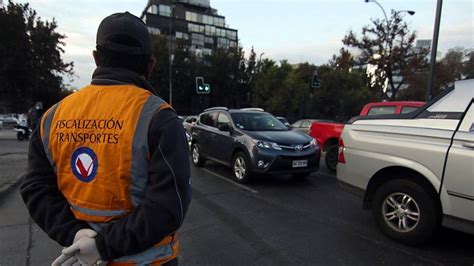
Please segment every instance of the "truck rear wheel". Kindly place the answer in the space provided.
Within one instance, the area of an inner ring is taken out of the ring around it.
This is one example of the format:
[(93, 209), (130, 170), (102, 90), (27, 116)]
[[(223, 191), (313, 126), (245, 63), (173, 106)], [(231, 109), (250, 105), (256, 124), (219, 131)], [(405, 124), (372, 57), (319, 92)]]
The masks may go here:
[(396, 179), (387, 182), (377, 189), (374, 195), (372, 210), (375, 221), (384, 234), (391, 238), (403, 243), (412, 245), (424, 242), (429, 239), (439, 226), (439, 209), (435, 200), (422, 185), (412, 181), (404, 179)]
[(325, 161), (326, 167), (330, 170), (334, 172), (336, 171), (338, 159), (338, 145), (336, 144), (334, 145), (330, 145), (330, 146), (326, 148)]

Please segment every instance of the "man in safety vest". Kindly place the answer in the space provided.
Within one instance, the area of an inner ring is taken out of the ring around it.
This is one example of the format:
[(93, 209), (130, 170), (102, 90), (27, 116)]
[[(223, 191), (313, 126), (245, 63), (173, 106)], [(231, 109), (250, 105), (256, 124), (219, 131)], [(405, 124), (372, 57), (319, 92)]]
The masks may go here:
[(106, 262), (110, 265), (176, 265), (179, 247), (177, 231), (182, 224), (191, 199), (189, 159), (185, 132), (174, 110), (165, 102), (154, 94), (154, 90), (146, 80), (151, 74), (156, 61), (152, 56), (152, 42), (146, 26), (138, 17), (126, 12), (113, 14), (102, 21), (97, 31), (96, 48), (93, 54), (97, 68), (93, 74), (91, 84), (74, 93), (52, 107), (43, 115), (30, 143), (28, 170), (20, 189), (24, 201), (34, 221), (54, 240), (66, 247), (52, 265), (92, 264)]

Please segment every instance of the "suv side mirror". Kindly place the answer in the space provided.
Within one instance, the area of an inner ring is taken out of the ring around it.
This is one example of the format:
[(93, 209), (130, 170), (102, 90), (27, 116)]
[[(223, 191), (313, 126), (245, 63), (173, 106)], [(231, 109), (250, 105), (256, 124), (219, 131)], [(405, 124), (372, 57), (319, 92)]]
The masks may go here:
[(219, 124), (218, 127), (219, 130), (222, 131), (229, 132), (231, 128), (230, 128), (229, 124)]

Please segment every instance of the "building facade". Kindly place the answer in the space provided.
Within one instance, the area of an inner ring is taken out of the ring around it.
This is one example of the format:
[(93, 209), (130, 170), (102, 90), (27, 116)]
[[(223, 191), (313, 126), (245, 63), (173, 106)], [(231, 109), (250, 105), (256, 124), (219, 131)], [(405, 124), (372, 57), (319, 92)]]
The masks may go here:
[(224, 48), (222, 49), (236, 48), (238, 44), (237, 30), (228, 28), (225, 22), (225, 17), (218, 14), (216, 9), (211, 8), (210, 4), (210, 0), (150, 0), (147, 4), (141, 16), (141, 18), (147, 25), (151, 34), (164, 34), (168, 39), (172, 51), (176, 48), (176, 40), (181, 39), (188, 47), (188, 51), (197, 58), (202, 58), (207, 55), (211, 55), (216, 48)]

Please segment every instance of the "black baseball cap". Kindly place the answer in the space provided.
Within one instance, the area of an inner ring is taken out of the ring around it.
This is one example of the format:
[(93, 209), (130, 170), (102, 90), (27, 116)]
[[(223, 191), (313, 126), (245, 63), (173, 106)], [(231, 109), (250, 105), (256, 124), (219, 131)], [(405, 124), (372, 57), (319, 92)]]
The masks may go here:
[(104, 18), (100, 24), (97, 32), (96, 41), (96, 45), (112, 51), (123, 54), (136, 55), (152, 55), (152, 41), (146, 25), (141, 19), (128, 12), (124, 12), (122, 13), (116, 13)]

